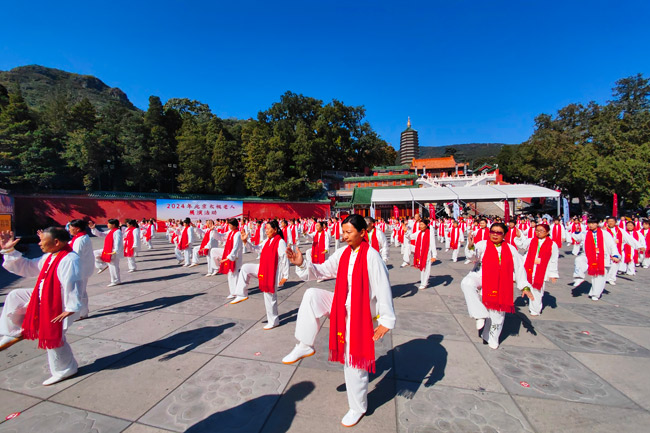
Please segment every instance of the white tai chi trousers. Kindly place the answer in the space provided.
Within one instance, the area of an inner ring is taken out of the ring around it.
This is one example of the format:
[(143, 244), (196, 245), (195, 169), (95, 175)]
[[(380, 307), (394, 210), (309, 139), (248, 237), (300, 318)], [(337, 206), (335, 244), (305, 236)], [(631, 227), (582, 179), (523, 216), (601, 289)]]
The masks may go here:
[(146, 238), (143, 238), (143, 244), (147, 246), (147, 249), (153, 249), (153, 246), (151, 240), (147, 241)]
[[(208, 261), (208, 273), (213, 272), (218, 272), (223, 255), (223, 248), (214, 248), (210, 250), (210, 257)], [(236, 289), (240, 270), (237, 266), (238, 260), (235, 263), (235, 270), (232, 272), (228, 272), (227, 277), (230, 295), (236, 295), (237, 291)]]
[[(33, 289), (17, 289), (10, 292), (7, 297), (0, 318), (0, 336), (20, 337), (22, 333), (22, 324)], [(47, 349), (48, 359), (51, 375), (61, 377), (67, 375), (77, 370), (78, 366), (71, 349), (70, 345), (65, 340), (66, 324), (68, 319), (64, 320), (63, 335), (63, 346), (53, 349)]]
[(576, 243), (578, 244), (574, 244), (572, 248), (572, 255), (578, 256), (577, 255), (579, 254), (581, 245), (580, 243)]
[(502, 330), (505, 317), (505, 312), (487, 309), (481, 299), (482, 275), (480, 271), (478, 272), (471, 272), (461, 280), (461, 288), (465, 297), (470, 317), (477, 319), (484, 319), (489, 318), (491, 322), (491, 327), (489, 331), (489, 336), (488, 343), (499, 344), (499, 338)]
[(89, 312), (88, 300), (87, 287), (88, 278), (81, 278), (78, 283), (79, 293), (79, 297), (81, 302), (80, 317), (84, 317), (88, 316)]
[(457, 262), (457, 260), (460, 248), (455, 248), (457, 249), (452, 249), (452, 260), (453, 262)]
[(117, 254), (112, 255), (110, 263), (105, 262), (101, 260), (102, 250), (94, 250), (95, 262), (95, 267), (98, 269), (103, 269), (107, 264), (108, 266), (111, 279), (111, 283), (119, 283), (121, 282), (119, 266), (119, 258)]
[[(592, 286), (588, 296), (600, 298), (601, 295), (604, 290), (606, 282), (609, 281), (609, 276), (612, 269), (614, 269), (614, 279), (616, 275), (616, 269), (618, 268), (618, 264), (614, 263), (609, 269), (606, 267), (605, 275), (591, 276), (592, 280), (591, 282)], [(574, 264), (574, 278), (583, 280), (588, 269), (588, 261), (586, 255), (581, 255), (576, 258)]]
[(133, 257), (126, 257), (128, 268), (130, 270), (137, 270), (136, 262), (135, 260), (135, 256), (131, 256)]
[[(320, 325), (320, 319), (327, 317), (330, 313), (334, 296), (334, 293), (326, 290), (315, 288), (309, 288), (304, 295), (298, 313), (296, 325), (295, 336), (297, 340), (306, 345), (313, 347)], [(353, 368), (348, 365), (349, 337), (349, 313), (346, 317), (346, 363), (344, 367), (344, 373), (348, 400), (350, 409), (364, 414), (367, 410), (367, 399), (369, 378), (366, 370)]]
[(650, 267), (650, 251), (648, 250), (646, 250), (645, 254), (641, 254), (640, 252), (640, 256), (639, 260), (641, 263), (642, 267), (646, 269)]
[(190, 259), (191, 255), (191, 251), (189, 247), (183, 250), (181, 250), (177, 247), (176, 246), (175, 251), (176, 259), (179, 261), (184, 261), (184, 265), (189, 266), (191, 262)]
[[(259, 271), (259, 264), (255, 264), (247, 263), (242, 266), (237, 281), (235, 292), (235, 296), (248, 297), (248, 287), (251, 277), (257, 278)], [(268, 324), (275, 326), (279, 325), (279, 319), (277, 301), (277, 292), (271, 293), (264, 292), (263, 291)]]
[(430, 276), (431, 270), (431, 264), (430, 259), (427, 259), (427, 262), (425, 266), (424, 270), (420, 271), (420, 278), (421, 280), (420, 287), (427, 287)]

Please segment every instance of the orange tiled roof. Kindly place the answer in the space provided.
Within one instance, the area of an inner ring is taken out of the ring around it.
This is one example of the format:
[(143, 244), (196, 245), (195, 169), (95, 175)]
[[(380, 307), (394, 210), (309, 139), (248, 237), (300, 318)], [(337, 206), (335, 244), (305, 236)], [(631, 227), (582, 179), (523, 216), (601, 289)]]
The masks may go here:
[(423, 168), (430, 169), (434, 169), (455, 168), (456, 164), (455, 160), (453, 156), (436, 158), (417, 159), (413, 158), (411, 165), (412, 168), (422, 169)]

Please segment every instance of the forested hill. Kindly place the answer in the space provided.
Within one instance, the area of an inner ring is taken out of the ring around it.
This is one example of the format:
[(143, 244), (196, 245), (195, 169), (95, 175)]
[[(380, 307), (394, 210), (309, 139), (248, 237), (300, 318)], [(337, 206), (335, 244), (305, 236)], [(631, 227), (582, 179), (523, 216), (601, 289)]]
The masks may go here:
[(456, 144), (445, 146), (432, 147), (420, 146), (420, 158), (432, 158), (453, 155), (458, 162), (469, 162), (473, 168), (477, 167), (486, 163), (493, 164), (497, 162), (497, 158), (503, 146), (508, 146), (503, 143), (470, 143), (466, 144)]
[(113, 101), (117, 101), (126, 108), (133, 110), (138, 110), (129, 100), (126, 94), (118, 88), (111, 88), (95, 76), (81, 75), (60, 70), (36, 65), (29, 65), (12, 69), (8, 71), (0, 71), (0, 85), (5, 87), (11, 92), (14, 87), (19, 84), (24, 99), (31, 109), (39, 110), (48, 103), (48, 101), (58, 96), (63, 96), (73, 103), (80, 101), (86, 97), (96, 108), (101, 109)]

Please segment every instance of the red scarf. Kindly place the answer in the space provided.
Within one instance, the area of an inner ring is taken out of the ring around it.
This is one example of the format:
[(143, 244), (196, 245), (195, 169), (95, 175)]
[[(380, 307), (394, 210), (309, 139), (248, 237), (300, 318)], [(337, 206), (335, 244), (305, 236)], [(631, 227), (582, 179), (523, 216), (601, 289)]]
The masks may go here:
[(278, 246), (281, 236), (277, 234), (272, 238), (267, 240), (262, 249), (261, 254), (258, 275), (260, 291), (267, 293), (274, 293), (277, 272), (278, 250)]
[(295, 242), (297, 238), (297, 227), (294, 223), (291, 228), (292, 232), (292, 237), (294, 241)]
[(73, 248), (75, 241), (80, 238), (86, 235), (86, 233), (84, 232), (79, 232), (68, 242), (70, 243), (68, 243), (71, 248)]
[(645, 255), (648, 256), (650, 256), (650, 230), (649, 228), (644, 236), (646, 245), (646, 251)]
[(527, 229), (527, 237), (529, 238), (533, 238), (535, 235), (534, 230), (535, 232), (535, 228), (531, 227)]
[[(232, 251), (234, 242), (234, 236), (236, 232), (233, 229), (228, 235), (228, 237), (224, 247), (223, 254), (221, 260), (226, 260)], [(222, 274), (226, 274), (230, 272), (235, 272), (235, 261), (228, 260), (221, 263), (218, 272)]]
[(183, 230), (180, 237), (180, 241), (179, 246), (178, 245), (179, 250), (184, 250), (188, 248), (189, 246), (188, 231), (190, 227), (188, 226), (183, 229)]
[(325, 241), (325, 232), (318, 232), (314, 235), (311, 252), (312, 263), (317, 264), (321, 264), (325, 262), (325, 248), (326, 250)]
[(209, 250), (210, 250), (207, 246), (210, 241), (212, 229), (207, 229), (203, 237), (202, 242), (199, 248), (198, 253), (199, 256), (206, 256), (209, 254)]
[(257, 225), (255, 230), (255, 234), (251, 237), (251, 241), (252, 241), (254, 245), (259, 245), (260, 239), (261, 239), (261, 235), (260, 231), (261, 229), (261, 225)]
[[(72, 249), (67, 245), (60, 250), (52, 261), (52, 254), (46, 259), (41, 269), (34, 289), (31, 295), (22, 324), (22, 337), (29, 340), (39, 339), (38, 347), (44, 349), (53, 349), (63, 346), (63, 322), (51, 323), (52, 320), (63, 312), (63, 303), (61, 291), (61, 284), (58, 277), (58, 267), (61, 261)], [(42, 295), (39, 297), (39, 286), (43, 283)]]
[(489, 230), (487, 227), (482, 229), (479, 228), (474, 238), (474, 243), (478, 242), (482, 240), (489, 240)]
[[(628, 244), (624, 245), (624, 250), (625, 258), (624, 262), (627, 263), (633, 262), (634, 263), (638, 262), (638, 252), (635, 248), (634, 253), (633, 257), (632, 255), (632, 247)], [(635, 240), (639, 240), (639, 237), (638, 232), (634, 231), (630, 232), (631, 231), (627, 231)]]
[(486, 250), (482, 262), (482, 301), (486, 308), (509, 313), (514, 313), (513, 292), (513, 282), (514, 262), (511, 250), (508, 244), (502, 242), (501, 249), (501, 259), (495, 245), (490, 241), (486, 241)]
[(373, 238), (369, 239), (367, 232), (364, 238), (365, 240), (369, 242), (371, 247), (378, 251), (379, 251), (379, 245), (376, 233), (376, 229), (373, 229), (372, 236), (372, 237)]
[(145, 227), (145, 236), (144, 236), (148, 243), (152, 238), (153, 224), (147, 224)]
[(114, 228), (109, 231), (104, 240), (104, 247), (101, 256), (101, 260), (107, 263), (111, 261), (114, 244), (113, 234), (118, 229)]
[(588, 274), (594, 276), (601, 275), (605, 275), (604, 252), (604, 237), (603, 232), (599, 229), (597, 229), (597, 245), (595, 244), (594, 239), (593, 232), (589, 230), (586, 234), (585, 245), (585, 251), (588, 261)]
[[(348, 354), (349, 365), (354, 368), (363, 369), (371, 373), (375, 373), (375, 348), (373, 338), (374, 333), (370, 307), (370, 294), (367, 257), (369, 248), (368, 242), (363, 241), (360, 246), (358, 254), (354, 264), (351, 281), (350, 326), (349, 333), (350, 337)], [(346, 302), (348, 295), (348, 270), (352, 248), (348, 247), (340, 257), (330, 318), (329, 353), (329, 361), (345, 364), (346, 322), (347, 309)]]
[(460, 229), (459, 227), (453, 228), (452, 226), (451, 233), (450, 248), (455, 250), (459, 248)]
[(561, 248), (562, 241), (561, 236), (562, 238), (562, 229), (559, 223), (556, 223), (553, 225), (551, 239), (556, 244), (558, 248)]
[(418, 268), (421, 272), (424, 270), (427, 264), (430, 244), (430, 230), (426, 229), (428, 230), (421, 231), (418, 235), (416, 243), (416, 247), (414, 257), (414, 267)]
[(505, 239), (506, 243), (511, 245), (516, 246), (514, 241), (517, 229), (515, 228), (511, 229), (509, 229), (505, 236)]
[(623, 253), (622, 252), (622, 231), (615, 227), (614, 229), (606, 228), (606, 229), (612, 236), (616, 244), (619, 254)]
[(134, 249), (133, 251), (134, 243), (134, 238), (133, 231), (134, 233), (134, 228), (128, 228), (126, 231), (124, 239), (124, 256), (127, 257), (133, 257), (134, 255)]
[[(543, 242), (538, 252), (539, 240), (536, 236), (531, 242), (528, 251), (525, 262), (525, 268), (528, 281), (532, 283), (532, 287), (540, 291), (544, 283), (546, 272), (552, 253), (552, 242)], [(533, 277), (533, 271), (536, 264), (538, 266)]]
[(397, 233), (398, 241), (401, 243), (405, 242), (404, 241), (404, 237), (405, 231), (404, 233), (404, 228), (401, 224), (400, 226)]

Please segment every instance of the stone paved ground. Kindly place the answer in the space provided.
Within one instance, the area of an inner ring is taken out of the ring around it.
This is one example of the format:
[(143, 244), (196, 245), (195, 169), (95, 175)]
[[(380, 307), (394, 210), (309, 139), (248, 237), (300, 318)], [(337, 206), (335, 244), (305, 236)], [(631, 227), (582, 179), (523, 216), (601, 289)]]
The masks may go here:
[[(305, 289), (312, 286), (333, 289), (333, 281), (301, 283), (292, 268), (290, 282), (278, 293), (282, 327), (263, 332), (265, 316), (261, 293), (252, 289), (250, 300), (234, 306), (226, 303), (227, 284), (224, 276), (205, 278), (205, 265), (189, 269), (177, 266), (170, 246), (157, 237), (154, 250), (142, 252), (138, 260), (139, 272), (128, 274), (122, 261), (123, 285), (108, 289), (108, 272), (92, 277), (89, 284), (91, 317), (74, 325), (67, 335), (80, 365), (79, 375), (49, 388), (39, 385), (49, 376), (45, 354), (32, 342), (21, 342), (0, 354), (0, 421), (13, 412), (21, 412), (20, 416), (0, 424), (0, 432), (116, 432), (139, 433), (182, 432), (328, 432), (345, 430), (338, 422), (347, 409), (342, 367), (327, 362), (327, 321), (317, 339), (317, 354), (292, 367), (281, 364), (281, 358), (293, 348), (296, 313)], [(354, 430), (358, 432), (646, 432), (650, 421), (650, 270), (640, 270), (636, 278), (620, 277), (618, 286), (610, 286), (600, 302), (588, 300), (589, 282), (576, 289), (569, 285), (573, 262), (570, 254), (560, 259), (561, 280), (546, 294), (543, 316), (533, 318), (519, 299), (517, 314), (507, 316), (500, 349), (493, 351), (483, 345), (466, 310), (459, 283), (470, 265), (451, 263), (449, 254), (442, 252), (432, 271), (431, 288), (419, 292), (414, 284), (420, 275), (412, 268), (401, 269), (398, 249), (391, 249), (390, 272), (398, 325), (377, 347), (378, 371), (370, 383), (369, 413)], [(3, 270), (0, 274), (0, 303), (11, 288), (33, 286), (34, 279), (16, 279)], [(246, 261), (256, 260), (252, 254), (246, 254)]]

